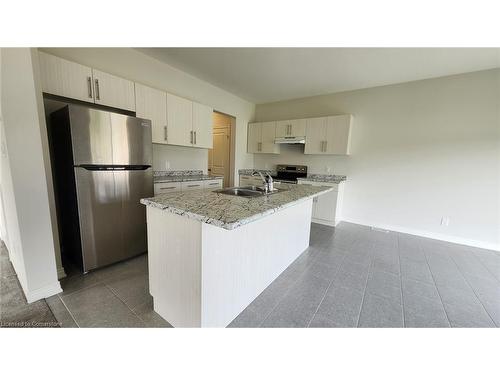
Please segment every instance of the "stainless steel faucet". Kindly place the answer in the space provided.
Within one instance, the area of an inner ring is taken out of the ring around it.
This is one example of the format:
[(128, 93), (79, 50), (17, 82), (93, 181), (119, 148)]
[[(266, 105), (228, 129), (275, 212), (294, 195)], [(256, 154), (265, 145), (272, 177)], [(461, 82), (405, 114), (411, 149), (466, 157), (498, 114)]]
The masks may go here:
[(266, 178), (262, 173), (263, 172), (258, 171), (254, 171), (252, 174), (252, 176), (254, 176), (258, 174), (261, 178), (262, 179), (265, 192), (268, 193), (274, 190), (273, 181), (272, 177), (269, 172), (265, 172), (267, 177), (267, 181)]

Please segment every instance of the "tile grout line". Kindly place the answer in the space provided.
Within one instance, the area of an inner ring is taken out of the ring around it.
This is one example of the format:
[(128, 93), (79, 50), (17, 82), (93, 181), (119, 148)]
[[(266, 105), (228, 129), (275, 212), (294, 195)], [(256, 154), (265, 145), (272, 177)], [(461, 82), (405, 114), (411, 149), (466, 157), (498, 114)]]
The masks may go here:
[(476, 298), (477, 299), (488, 316), (493, 324), (498, 327), (498, 325), (497, 325), (488, 311), (485, 307), (483, 303), (472, 286), (466, 278), (463, 273), (458, 266), (458, 265), (454, 259), (450, 256), (451, 259), (454, 263), (458, 270), (460, 274), (467, 284), (474, 294)]
[(486, 265), (480, 257), (476, 255), (474, 251), (471, 251), (474, 257), (478, 259), (478, 260), (483, 266), (493, 277), (493, 278), (499, 282), (500, 282), (500, 279), (496, 278), (498, 277), (490, 271), (489, 267), (486, 266)]
[(449, 324), (450, 328), (453, 328), (444, 304), (441, 294), (438, 287), (437, 286), (435, 278), (428, 261), (428, 257), (426, 251), (425, 253), (425, 249), (421, 248), (422, 244), (420, 238), (418, 241), (419, 247), (422, 251), (424, 255), (428, 269), (430, 274), (439, 297), (444, 311)]
[(367, 287), (373, 264), (374, 258), (373, 260), (373, 255), (372, 257), (368, 271), (367, 280), (366, 278), (365, 286), (363, 291), (363, 295), (360, 309), (357, 321), (356, 327), (360, 328), (359, 327), (361, 315), (364, 305), (366, 295), (367, 291)]
[(68, 307), (60, 295), (59, 294), (57, 295), (59, 299), (60, 300), (67, 311), (79, 329), (80, 328), (81, 328), (73, 314)]
[(344, 261), (347, 255), (347, 252), (345, 252), (340, 263), (335, 272), (335, 274), (333, 278), (331, 280), (323, 295), (323, 296), (316, 309), (313, 315), (309, 321), (307, 325), (307, 328), (309, 328), (311, 323), (314, 319), (317, 313), (327, 294), (337, 275), (340, 270), (340, 268)]
[(127, 305), (125, 301), (122, 300), (115, 292), (112, 288), (105, 283), (103, 283), (104, 286), (128, 309), (133, 315), (139, 319), (139, 321), (146, 325), (146, 322), (142, 319)]
[[(300, 274), (297, 278), (283, 295), (277, 302), (271, 310), (262, 320), (258, 326), (258, 328), (261, 328), (266, 319), (269, 317), (276, 308), (284, 299), (289, 293), (293, 286), (295, 286), (299, 281), (305, 272), (312, 265), (308, 265)], [(303, 253), (308, 250), (307, 249), (303, 251)], [(317, 253), (313, 259), (317, 257)], [(278, 278), (281, 274), (280, 274), (273, 282)], [(291, 263), (286, 269), (291, 266)]]

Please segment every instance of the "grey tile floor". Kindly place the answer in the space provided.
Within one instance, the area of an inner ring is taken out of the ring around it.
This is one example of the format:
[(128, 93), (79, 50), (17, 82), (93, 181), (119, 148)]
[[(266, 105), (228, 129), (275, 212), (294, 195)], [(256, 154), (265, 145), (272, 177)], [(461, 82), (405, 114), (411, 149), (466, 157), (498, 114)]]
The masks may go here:
[(61, 280), (63, 292), (46, 300), (58, 321), (62, 323), (62, 327), (170, 327), (170, 325), (157, 314), (153, 310), (152, 298), (148, 291), (147, 255), (142, 255), (132, 259), (83, 275), (73, 269), (66, 269), (69, 276)]
[[(496, 327), (500, 326), (500, 253), (392, 232), (388, 233), (376, 231), (364, 226), (342, 223), (335, 228), (312, 224), (310, 247), (246, 308), (229, 326), (236, 327)], [(168, 323), (153, 311), (147, 280), (147, 256), (144, 255), (85, 275), (74, 274), (61, 281), (63, 292), (46, 300), (62, 327), (170, 327)]]
[(292, 264), (231, 323), (229, 327), (500, 327), (500, 253), (493, 251), (453, 244), (399, 233), (374, 231), (367, 227), (342, 222), (336, 229), (312, 224), (310, 247)]
[(0, 240), (0, 327), (59, 327), (58, 322), (49, 308), (46, 302), (42, 300), (29, 304), (27, 302), (13, 267), (9, 259), (8, 253), (3, 242)]

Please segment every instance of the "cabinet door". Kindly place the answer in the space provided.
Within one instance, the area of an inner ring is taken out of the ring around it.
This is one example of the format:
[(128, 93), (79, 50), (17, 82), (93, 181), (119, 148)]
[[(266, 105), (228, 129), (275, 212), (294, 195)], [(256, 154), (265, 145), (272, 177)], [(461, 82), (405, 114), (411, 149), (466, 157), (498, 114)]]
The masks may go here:
[(181, 183), (179, 182), (168, 182), (164, 183), (155, 183), (154, 186), (154, 195), (157, 196), (155, 195), (171, 192), (181, 191)]
[(135, 111), (135, 97), (134, 82), (113, 75), (93, 68), (94, 91), (95, 95), (95, 103), (112, 107), (131, 111)]
[(306, 135), (306, 119), (294, 119), (296, 120), (291, 120), (289, 121), (290, 125), (289, 129), (289, 136), (300, 137), (302, 137)]
[(221, 179), (217, 179), (213, 180), (205, 180), (203, 183), (204, 189), (207, 190), (214, 190), (221, 189), (223, 184), (223, 180)]
[(193, 120), (194, 142), (193, 146), (201, 148), (213, 148), (213, 120), (212, 122), (213, 109), (210, 107), (199, 103), (193, 102)]
[(277, 121), (276, 124), (276, 131), (275, 136), (279, 138), (284, 138), (282, 137), (290, 136), (290, 126), (291, 124), (289, 120), (286, 120), (282, 121)]
[(193, 136), (192, 130), (193, 120), (192, 122), (193, 109), (192, 111), (193, 105), (192, 101), (167, 93), (167, 114), (168, 138), (168, 143), (171, 144), (185, 146), (192, 146)]
[(93, 103), (94, 97), (92, 79), (92, 68), (65, 60), (55, 56), (47, 54), (43, 52), (39, 52), (39, 60), (41, 79), (42, 91), (48, 93)]
[(262, 126), (261, 135), (261, 146), (260, 153), (272, 153), (279, 154), (279, 145), (274, 143), (276, 135), (276, 122), (263, 122), (261, 126)]
[(332, 116), (327, 118), (326, 133), (326, 153), (331, 154), (344, 155), (348, 155), (350, 150), (349, 149), (350, 132), (352, 119), (352, 115), (342, 115), (340, 116)]
[(335, 214), (337, 202), (337, 192), (333, 191), (333, 192), (326, 193), (317, 197), (316, 199), (315, 208), (313, 212), (313, 218), (334, 223), (335, 221)]
[(324, 147), (326, 134), (325, 133), (326, 123), (327, 117), (321, 117), (319, 118), (312, 118), (306, 119), (306, 137), (304, 153), (307, 154), (323, 154), (325, 149)]
[(166, 93), (162, 91), (136, 83), (135, 85), (136, 107), (136, 116), (142, 118), (150, 119), (152, 123), (152, 143), (167, 143), (168, 137), (166, 99)]
[(247, 152), (250, 153), (257, 153), (260, 151), (261, 147), (261, 142), (262, 128), (261, 123), (249, 123), (248, 125), (247, 142)]
[(181, 189), (182, 191), (197, 190), (203, 189), (203, 181), (184, 181), (186, 182), (181, 182)]

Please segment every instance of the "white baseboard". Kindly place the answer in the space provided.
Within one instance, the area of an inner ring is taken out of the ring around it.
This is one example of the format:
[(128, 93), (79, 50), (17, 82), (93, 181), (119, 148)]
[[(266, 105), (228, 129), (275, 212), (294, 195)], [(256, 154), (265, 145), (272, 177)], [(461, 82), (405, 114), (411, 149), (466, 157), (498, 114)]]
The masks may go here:
[(384, 224), (363, 222), (355, 219), (345, 217), (340, 220), (346, 222), (355, 224), (385, 229), (391, 231), (424, 237), (432, 239), (444, 241), (463, 245), (481, 248), (491, 250), (500, 251), (500, 244), (496, 243), (468, 239), (460, 237), (425, 231), (404, 227), (388, 225)]
[(63, 291), (62, 290), (59, 282), (57, 280), (57, 282), (41, 288), (31, 291), (24, 291), (28, 303), (31, 303), (39, 300), (45, 298), (47, 298), (54, 295), (59, 293)]

